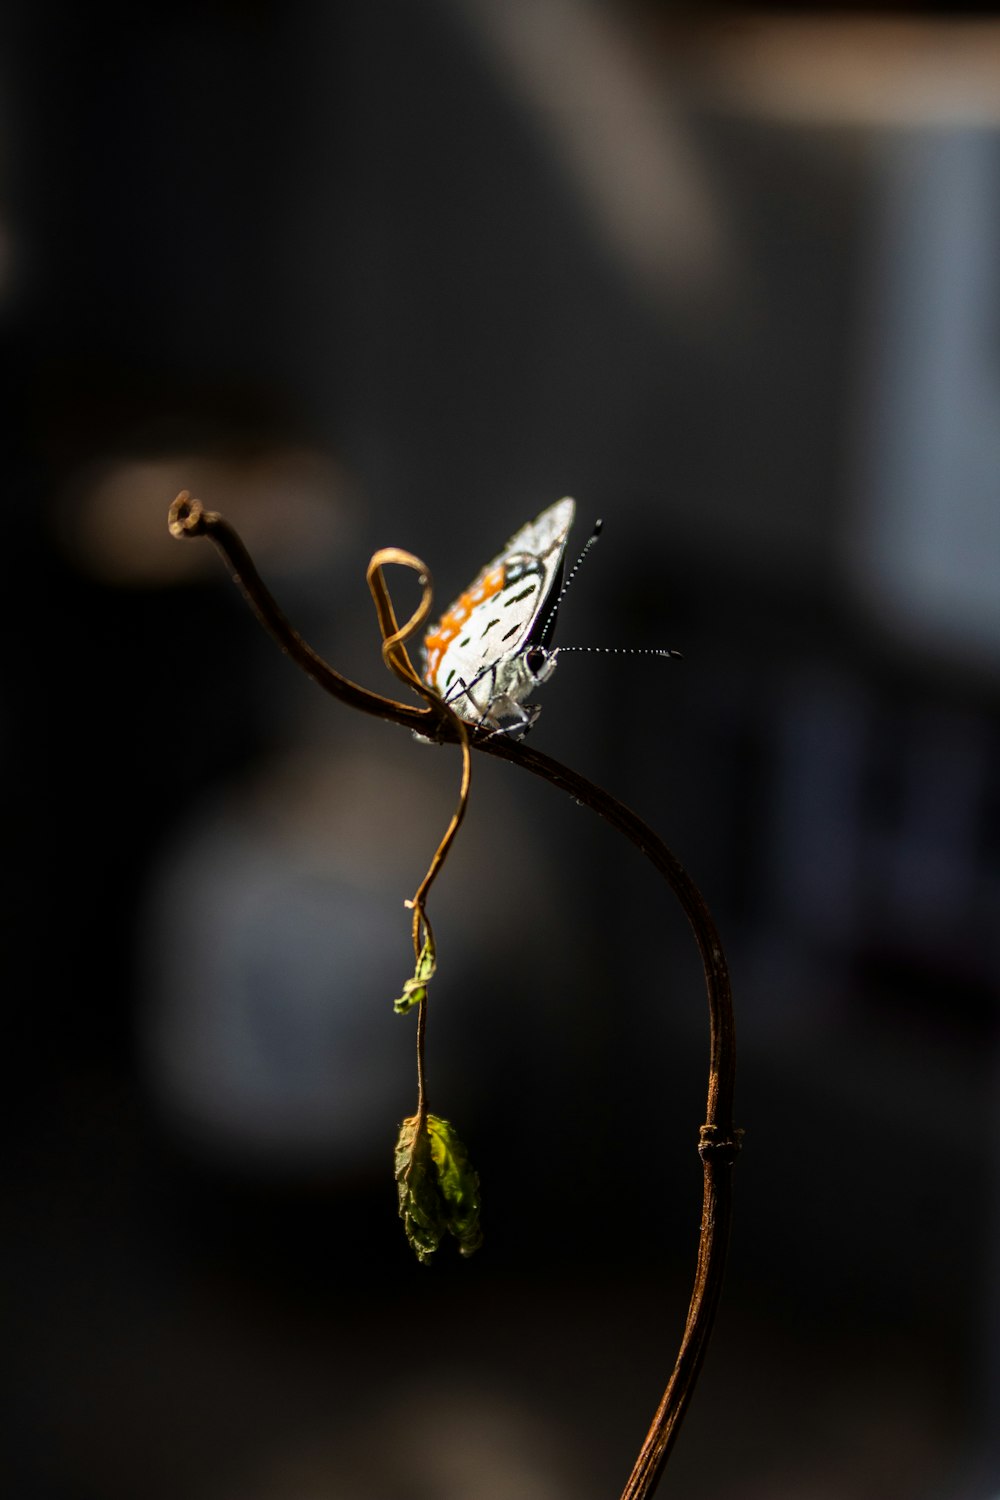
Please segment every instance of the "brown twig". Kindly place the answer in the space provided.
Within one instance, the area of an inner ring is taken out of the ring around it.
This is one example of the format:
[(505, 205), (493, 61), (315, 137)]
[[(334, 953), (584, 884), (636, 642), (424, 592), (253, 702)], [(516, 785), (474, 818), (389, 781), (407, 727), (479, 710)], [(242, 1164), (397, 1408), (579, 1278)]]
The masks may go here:
[[(434, 948), (433, 934), (426, 912), (427, 897), (465, 817), (471, 784), (471, 758), (468, 729), (464, 723), (419, 676), (410, 660), (404, 644), (426, 620), (432, 603), (433, 590), (429, 569), (412, 554), (397, 548), (385, 548), (375, 553), (369, 563), (367, 577), (382, 635), (382, 653), (385, 664), (402, 682), (420, 694), (436, 714), (443, 708), (446, 721), (458, 738), (462, 755), (462, 774), (456, 809), (413, 898), (406, 903), (413, 910), (412, 939), (415, 961), (419, 967), (421, 950), (425, 939)], [(404, 566), (417, 573), (422, 589), (421, 604), (403, 626), (399, 626), (384, 575), (384, 568), (390, 565)], [(428, 1112), (426, 1076), (426, 1033), (429, 998), (426, 987), (418, 1006), (416, 1044), (418, 1095), (417, 1113), (418, 1129), (422, 1129)]]
[(242, 541), (225, 520), (182, 492), (170, 508), (169, 527), (176, 537), (207, 536), (216, 546), (258, 617), (280, 647), (319, 685), (346, 704), (442, 742), (460, 742), (520, 766), (565, 791), (630, 839), (662, 875), (688, 917), (703, 962), (709, 1011), (710, 1051), (706, 1120), (700, 1131), (699, 1150), (703, 1165), (703, 1203), (696, 1272), (684, 1334), (671, 1376), (620, 1500), (646, 1500), (653, 1494), (689, 1403), (705, 1353), (720, 1294), (731, 1220), (732, 1169), (740, 1147), (741, 1132), (734, 1126), (735, 1029), (728, 971), (717, 929), (697, 886), (662, 840), (627, 806), (577, 773), (519, 741), (458, 723), (449, 708), (431, 695), (420, 709), (382, 697), (344, 678), (318, 656), (294, 630), (263, 583)]

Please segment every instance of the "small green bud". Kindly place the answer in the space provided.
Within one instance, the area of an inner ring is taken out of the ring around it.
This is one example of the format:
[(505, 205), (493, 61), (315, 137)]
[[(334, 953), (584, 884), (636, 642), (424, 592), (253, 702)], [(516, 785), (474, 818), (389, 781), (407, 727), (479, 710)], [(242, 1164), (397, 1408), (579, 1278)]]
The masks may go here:
[(435, 972), (436, 960), (434, 944), (428, 928), (424, 928), (424, 940), (417, 960), (413, 977), (404, 982), (402, 994), (394, 1001), (394, 1009), (397, 1014), (404, 1014), (427, 998), (427, 985)]

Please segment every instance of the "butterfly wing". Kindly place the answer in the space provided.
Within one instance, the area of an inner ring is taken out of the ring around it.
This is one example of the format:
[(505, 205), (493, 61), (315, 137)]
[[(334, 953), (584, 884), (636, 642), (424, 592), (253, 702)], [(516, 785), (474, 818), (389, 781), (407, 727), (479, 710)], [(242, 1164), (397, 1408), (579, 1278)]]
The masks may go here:
[[(567, 496), (546, 509), (537, 518), (521, 527), (426, 635), (424, 643), (424, 679), (443, 696), (461, 716), (478, 723), (484, 720), (498, 724), (508, 706), (515, 709), (541, 676), (530, 669), (525, 655), (532, 645), (546, 646), (551, 636), (566, 544), (575, 513), (575, 502)], [(548, 659), (548, 671), (555, 667), (554, 658)]]

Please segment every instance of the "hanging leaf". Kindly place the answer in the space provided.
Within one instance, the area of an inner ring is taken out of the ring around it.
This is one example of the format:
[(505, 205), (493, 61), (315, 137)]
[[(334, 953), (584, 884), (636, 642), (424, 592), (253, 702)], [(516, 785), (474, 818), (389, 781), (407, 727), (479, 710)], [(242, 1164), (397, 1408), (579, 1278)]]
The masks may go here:
[(479, 1177), (471, 1165), (465, 1148), (450, 1122), (428, 1113), (421, 1124), (419, 1115), (406, 1118), (401, 1126), (395, 1152), (395, 1172), (399, 1197), (399, 1211), (409, 1243), (421, 1262), (427, 1264), (448, 1233), (456, 1239), (461, 1256), (469, 1256), (481, 1246)]
[(402, 994), (394, 1001), (394, 1009), (397, 1014), (404, 1014), (427, 998), (427, 985), (435, 972), (436, 960), (434, 943), (428, 926), (425, 926), (423, 943), (417, 960), (413, 977), (404, 982)]

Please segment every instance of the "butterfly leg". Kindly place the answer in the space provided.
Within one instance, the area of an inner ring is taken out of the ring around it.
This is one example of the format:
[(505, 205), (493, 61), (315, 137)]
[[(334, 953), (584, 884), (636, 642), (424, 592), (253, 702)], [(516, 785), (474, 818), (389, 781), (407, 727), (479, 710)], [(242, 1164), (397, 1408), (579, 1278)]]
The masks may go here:
[[(477, 717), (468, 712), (461, 715), (494, 735), (502, 734), (520, 738), (532, 727), (540, 712), (540, 705), (523, 705), (508, 693), (497, 693), (497, 662), (484, 667), (469, 683), (463, 678), (456, 678), (444, 700), (454, 707), (458, 700), (464, 698)], [(486, 707), (482, 707), (472, 691), (488, 677), (489, 685), (486, 695)]]
[[(445, 697), (445, 702), (469, 722), (481, 727), (495, 724), (492, 708), (496, 687), (496, 666), (493, 664), (483, 668), (468, 684), (463, 677), (457, 677)], [(492, 677), (487, 695), (487, 705), (484, 709), (473, 695), (473, 689), (488, 676)], [(471, 712), (462, 712), (454, 705), (462, 698), (466, 699)]]
[(493, 724), (492, 735), (505, 735), (515, 738), (522, 738), (534, 724), (540, 712), (540, 705), (522, 704), (506, 694), (501, 694), (491, 700), (490, 712), (483, 722)]

